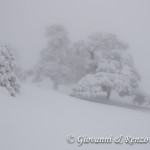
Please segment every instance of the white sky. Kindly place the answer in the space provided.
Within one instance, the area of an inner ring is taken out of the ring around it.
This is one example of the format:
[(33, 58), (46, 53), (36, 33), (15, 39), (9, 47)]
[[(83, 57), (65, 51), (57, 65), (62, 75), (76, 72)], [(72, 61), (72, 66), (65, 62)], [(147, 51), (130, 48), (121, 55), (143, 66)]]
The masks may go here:
[(9, 43), (18, 50), (21, 57), (22, 65), (27, 68), (33, 65), (36, 61), (38, 56), (38, 52), (45, 46), (46, 42), (44, 35), (46, 26), (52, 24), (62, 24), (69, 30), (70, 38), (74, 41), (86, 38), (90, 33), (98, 31), (107, 32), (111, 32), (115, 33), (123, 40), (129, 43), (131, 52), (135, 60), (135, 63), (143, 79), (142, 85), (150, 94), (150, 83), (150, 43), (150, 0), (0, 0), (0, 43)]

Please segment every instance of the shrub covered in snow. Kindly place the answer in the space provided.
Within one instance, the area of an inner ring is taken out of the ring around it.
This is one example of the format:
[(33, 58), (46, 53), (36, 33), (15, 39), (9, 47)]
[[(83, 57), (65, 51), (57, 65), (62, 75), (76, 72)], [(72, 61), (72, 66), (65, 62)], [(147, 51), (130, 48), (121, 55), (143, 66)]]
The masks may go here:
[(19, 90), (20, 86), (19, 86), (17, 78), (14, 72), (15, 72), (16, 64), (15, 65), (15, 60), (13, 52), (9, 48), (8, 46), (0, 46), (0, 86), (5, 87), (12, 96), (16, 96), (14, 95), (19, 92)]
[(133, 104), (138, 105), (140, 105), (150, 107), (150, 96), (146, 94), (143, 90), (139, 89), (137, 89), (136, 92), (136, 94), (133, 99)]

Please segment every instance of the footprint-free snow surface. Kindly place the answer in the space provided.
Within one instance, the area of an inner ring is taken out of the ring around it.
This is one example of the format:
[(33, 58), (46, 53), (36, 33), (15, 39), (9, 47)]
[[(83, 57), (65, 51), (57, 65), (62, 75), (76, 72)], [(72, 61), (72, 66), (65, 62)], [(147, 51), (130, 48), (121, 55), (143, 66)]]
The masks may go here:
[[(126, 136), (137, 137), (146, 137), (150, 138), (150, 111), (146, 110), (135, 110), (102, 104), (97, 103), (93, 103), (86, 101), (77, 99), (55, 91), (50, 90), (46, 90), (38, 87), (26, 85), (22, 89), (22, 93), (15, 98), (11, 98), (11, 97), (0, 92), (0, 150), (78, 150), (76, 149), (85, 150), (125, 150), (123, 149), (132, 150), (150, 150), (150, 141), (146, 144), (139, 144), (135, 143), (132, 145), (125, 143), (124, 139)], [(118, 136), (123, 135), (123, 144), (115, 144), (112, 140), (111, 144), (102, 143), (96, 144), (94, 143), (84, 144), (80, 147), (76, 141), (72, 144), (67, 143), (66, 139), (68, 135), (76, 136), (75, 137), (76, 140), (79, 136), (88, 137), (108, 137), (112, 136), (113, 140)]]

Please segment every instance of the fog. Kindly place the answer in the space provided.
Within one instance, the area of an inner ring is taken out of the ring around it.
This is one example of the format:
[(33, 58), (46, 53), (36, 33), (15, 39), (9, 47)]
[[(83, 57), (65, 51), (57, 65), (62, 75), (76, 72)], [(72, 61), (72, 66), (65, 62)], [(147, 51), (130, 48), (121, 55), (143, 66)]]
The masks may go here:
[(137, 67), (142, 77), (142, 85), (145, 90), (149, 93), (150, 81), (150, 66), (149, 68), (150, 61), (149, 56), (150, 58), (150, 28), (150, 0), (127, 0), (123, 1), (119, 0), (65, 0), (0, 0), (0, 43), (4, 44), (9, 44), (18, 50), (18, 52), (21, 58), (21, 65), (27, 69), (28, 68), (34, 65), (38, 57), (38, 54), (41, 49), (46, 46), (45, 29), (48, 25), (55, 24), (63, 24), (67, 28), (70, 37), (72, 41), (75, 41), (87, 38), (88, 35), (92, 33), (97, 31), (104, 32), (109, 32), (116, 33), (119, 37), (130, 45), (130, 50), (134, 58)]

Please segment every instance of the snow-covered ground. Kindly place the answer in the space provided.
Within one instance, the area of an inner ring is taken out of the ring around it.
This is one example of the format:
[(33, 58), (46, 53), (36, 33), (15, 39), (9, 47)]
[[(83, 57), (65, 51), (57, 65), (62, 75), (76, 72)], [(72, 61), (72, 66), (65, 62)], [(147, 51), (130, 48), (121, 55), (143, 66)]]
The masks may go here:
[(1, 96), (0, 101), (0, 150), (75, 150), (79, 149), (84, 150), (106, 150), (108, 149), (121, 150), (125, 149), (130, 150), (150, 150), (150, 142), (146, 144), (135, 144), (131, 145), (123, 143), (122, 145), (111, 143), (113, 144), (85, 144), (79, 147), (77, 143), (69, 144), (66, 141), (67, 136), (71, 134), (77, 138), (78, 136), (99, 137), (110, 137), (111, 135), (115, 138), (116, 136), (123, 135), (124, 137), (129, 135), (135, 137), (150, 137), (150, 111), (142, 109), (134, 109), (103, 104), (98, 103), (94, 103), (82, 100), (77, 99), (66, 95), (65, 94), (31, 85), (26, 85), (22, 87), (22, 93), (15, 98), (13, 98), (3, 93), (0, 93)]

